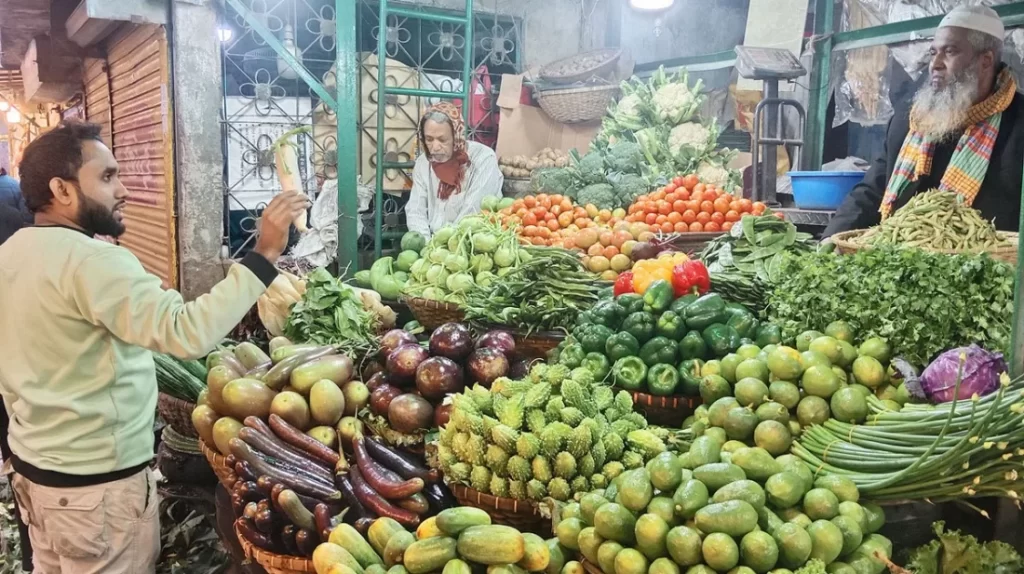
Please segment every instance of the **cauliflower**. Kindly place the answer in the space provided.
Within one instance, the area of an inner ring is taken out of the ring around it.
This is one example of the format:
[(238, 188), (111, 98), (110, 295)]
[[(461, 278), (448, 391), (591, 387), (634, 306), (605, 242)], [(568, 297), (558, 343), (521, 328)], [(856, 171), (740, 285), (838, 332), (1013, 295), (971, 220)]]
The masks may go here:
[(674, 155), (679, 154), (684, 147), (692, 154), (699, 157), (710, 151), (715, 145), (717, 139), (712, 130), (697, 122), (687, 122), (677, 126), (671, 130), (668, 141), (670, 152)]
[(629, 130), (635, 130), (642, 129), (644, 125), (641, 107), (643, 103), (641, 96), (637, 93), (633, 93), (625, 96), (619, 101), (612, 115), (615, 121), (619, 127)]
[(587, 186), (580, 190), (577, 196), (577, 203), (584, 206), (592, 204), (600, 209), (614, 209), (618, 206), (612, 185), (605, 183), (596, 183)]
[(733, 171), (728, 169), (722, 165), (717, 164), (707, 161), (702, 161), (696, 170), (696, 174), (699, 180), (705, 184), (711, 184), (724, 189), (731, 185), (735, 175)]
[(621, 142), (610, 145), (608, 149), (608, 153), (605, 159), (612, 172), (631, 173), (636, 174), (640, 173), (640, 168), (645, 160), (642, 150), (638, 144), (631, 142)]
[(699, 110), (703, 99), (699, 94), (703, 82), (698, 81), (692, 88), (688, 86), (688, 76), (685, 72), (677, 76), (668, 76), (662, 67), (656, 72), (651, 79), (651, 86), (654, 90), (651, 100), (654, 108), (655, 115), (662, 121), (673, 126), (688, 121)]

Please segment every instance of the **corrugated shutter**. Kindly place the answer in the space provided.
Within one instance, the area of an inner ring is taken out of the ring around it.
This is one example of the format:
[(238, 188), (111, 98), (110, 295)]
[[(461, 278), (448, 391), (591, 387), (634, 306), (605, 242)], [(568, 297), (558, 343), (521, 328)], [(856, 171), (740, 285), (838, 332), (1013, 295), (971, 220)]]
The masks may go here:
[(127, 231), (118, 242), (132, 251), (149, 271), (162, 279), (166, 288), (177, 288), (178, 279), (175, 211), (171, 92), (169, 83), (170, 75), (166, 32), (162, 26), (148, 25), (128, 25), (117, 32), (107, 44), (107, 59), (111, 115), (112, 149), (121, 169), (120, 180), (131, 192), (125, 212)]
[(86, 58), (84, 65), (84, 98), (86, 118), (88, 122), (98, 124), (103, 127), (103, 138), (107, 145), (111, 145), (111, 120), (110, 91), (106, 63), (106, 59), (92, 58)]

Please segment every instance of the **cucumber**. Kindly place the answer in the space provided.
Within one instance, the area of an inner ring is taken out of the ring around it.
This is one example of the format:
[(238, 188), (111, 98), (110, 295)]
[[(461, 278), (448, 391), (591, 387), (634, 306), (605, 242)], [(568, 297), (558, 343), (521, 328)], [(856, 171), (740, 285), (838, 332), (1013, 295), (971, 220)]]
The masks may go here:
[(457, 557), (457, 543), (455, 539), (443, 536), (435, 537), (415, 542), (406, 549), (403, 560), (403, 564), (410, 574), (423, 574), (443, 569), (447, 563)]
[(483, 526), (491, 524), (491, 518), (486, 512), (480, 509), (471, 507), (459, 507), (441, 511), (436, 517), (436, 525), (439, 530), (448, 536), (457, 537), (466, 529), (472, 526)]
[(515, 564), (522, 560), (525, 554), (525, 540), (519, 531), (511, 527), (500, 525), (486, 525), (482, 526), (473, 526), (466, 529), (459, 535), (457, 546), (458, 554), (463, 558), (471, 562), (488, 565)]
[(732, 500), (724, 502), (711, 504), (697, 511), (695, 518), (695, 523), (698, 529), (705, 533), (723, 533), (733, 537), (740, 537), (752, 531), (758, 527), (758, 514), (755, 508), (747, 502), (740, 500)]
[(377, 565), (383, 567), (383, 562), (380, 557), (376, 554), (370, 544), (349, 524), (343, 523), (336, 526), (330, 535), (329, 541), (340, 546), (349, 552), (364, 569), (372, 565)]

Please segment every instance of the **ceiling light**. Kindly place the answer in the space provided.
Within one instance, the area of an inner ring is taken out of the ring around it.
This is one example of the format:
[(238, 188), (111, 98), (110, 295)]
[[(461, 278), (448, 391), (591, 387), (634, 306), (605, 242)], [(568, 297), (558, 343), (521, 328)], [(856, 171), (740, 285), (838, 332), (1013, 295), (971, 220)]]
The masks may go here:
[(6, 118), (8, 123), (15, 124), (21, 122), (21, 114), (15, 109), (10, 109), (6, 114)]
[(225, 26), (220, 26), (217, 31), (218, 37), (221, 42), (226, 42), (230, 41), (233, 36), (233, 28)]
[(630, 5), (633, 9), (651, 11), (667, 9), (674, 5), (675, 0), (629, 0)]
[(5, 112), (10, 109), (10, 105), (7, 101), (1, 100), (0, 101), (0, 112)]

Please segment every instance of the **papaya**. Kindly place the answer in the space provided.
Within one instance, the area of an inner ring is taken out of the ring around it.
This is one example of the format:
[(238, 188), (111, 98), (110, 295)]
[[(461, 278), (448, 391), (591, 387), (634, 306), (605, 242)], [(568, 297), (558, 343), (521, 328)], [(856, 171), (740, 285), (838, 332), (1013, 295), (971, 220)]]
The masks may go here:
[(520, 532), (513, 528), (501, 525), (485, 525), (481, 526), (472, 526), (462, 531), (458, 538), (457, 545), (458, 554), (463, 558), (471, 562), (488, 565), (515, 564), (522, 560), (525, 554), (525, 540)]

